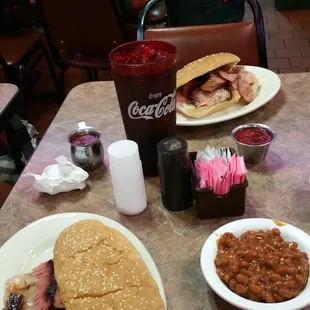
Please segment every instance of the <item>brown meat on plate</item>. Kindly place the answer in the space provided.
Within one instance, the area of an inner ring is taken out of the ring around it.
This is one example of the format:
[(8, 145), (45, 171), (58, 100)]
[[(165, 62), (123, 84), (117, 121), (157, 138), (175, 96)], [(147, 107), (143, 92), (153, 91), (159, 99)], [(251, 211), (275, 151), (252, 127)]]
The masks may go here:
[(206, 90), (204, 91), (212, 92), (224, 86), (227, 82), (227, 80), (213, 73), (210, 73), (210, 75), (206, 82), (201, 86), (201, 89)]
[[(189, 104), (192, 102), (184, 96), (182, 90), (183, 89), (178, 89), (176, 92), (176, 101), (180, 103), (184, 103)], [(183, 87), (184, 86), (180, 87), (183, 88)]]
[(217, 73), (219, 76), (232, 83), (235, 82), (239, 75), (239, 73), (245, 68), (242, 66), (234, 66), (232, 67), (227, 69), (225, 68), (220, 69)]
[(236, 73), (228, 73), (222, 70), (219, 70), (218, 73), (219, 76), (226, 80), (230, 82), (234, 82), (238, 77), (238, 74)]
[(5, 286), (5, 294), (6, 302), (4, 310), (11, 309), (34, 310), (48, 310), (52, 305), (56, 308), (64, 308), (57, 288), (57, 284), (54, 278), (53, 261), (49, 261), (39, 265), (30, 273), (23, 275), (17, 275), (7, 280)]
[(178, 88), (176, 94), (176, 98), (177, 102), (182, 103), (191, 104), (191, 93), (192, 91), (200, 86), (200, 83), (195, 80), (192, 80), (190, 81), (184, 85)]
[(255, 84), (256, 80), (256, 78), (254, 74), (248, 71), (244, 70), (242, 70), (239, 74), (237, 82), (237, 88), (241, 96), (244, 100), (246, 103), (250, 103), (254, 98), (255, 93), (254, 95), (253, 85)]
[(204, 106), (211, 106), (217, 103), (219, 103), (230, 99), (231, 98), (231, 94), (228, 90), (221, 88), (223, 89), (218, 89), (212, 92), (207, 92), (201, 89), (195, 89), (191, 94), (191, 96), (197, 108)]

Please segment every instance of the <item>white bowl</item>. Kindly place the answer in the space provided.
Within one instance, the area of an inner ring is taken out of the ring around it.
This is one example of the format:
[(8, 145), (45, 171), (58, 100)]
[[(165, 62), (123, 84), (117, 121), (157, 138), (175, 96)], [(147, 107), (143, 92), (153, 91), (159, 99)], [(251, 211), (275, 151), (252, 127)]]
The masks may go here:
[(221, 227), (211, 234), (209, 238), (206, 241), (202, 249), (200, 261), (203, 274), (210, 287), (222, 298), (231, 304), (245, 310), (294, 310), (301, 309), (310, 304), (310, 281), (309, 277), (305, 289), (296, 297), (288, 301), (270, 304), (257, 302), (252, 301), (239, 296), (229, 289), (221, 280), (217, 275), (214, 260), (217, 254), (217, 241), (222, 234), (229, 231), (238, 237), (248, 230), (260, 230), (258, 229), (269, 230), (275, 227), (279, 229), (284, 240), (289, 242), (294, 241), (298, 243), (298, 249), (307, 253), (308, 257), (310, 257), (310, 236), (294, 226), (287, 224), (279, 227), (273, 220), (269, 219), (254, 218), (252, 219), (245, 219), (232, 222)]

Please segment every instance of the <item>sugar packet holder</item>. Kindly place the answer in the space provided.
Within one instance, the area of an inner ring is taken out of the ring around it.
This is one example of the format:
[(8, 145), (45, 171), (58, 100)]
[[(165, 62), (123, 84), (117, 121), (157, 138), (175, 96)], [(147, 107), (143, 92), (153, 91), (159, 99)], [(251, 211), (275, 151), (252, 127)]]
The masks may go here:
[[(245, 204), (246, 188), (248, 184), (247, 178), (245, 178), (245, 183), (238, 185), (233, 185), (231, 189), (228, 194), (221, 196), (216, 195), (211, 189), (205, 188), (201, 189), (199, 185), (199, 181), (196, 172), (194, 163), (196, 159), (197, 152), (189, 152), (190, 158), (190, 163), (192, 182), (192, 187), (194, 204), (196, 208), (196, 216), (201, 219), (208, 219), (243, 215), (245, 212)], [(230, 147), (231, 154), (233, 155), (236, 151)]]

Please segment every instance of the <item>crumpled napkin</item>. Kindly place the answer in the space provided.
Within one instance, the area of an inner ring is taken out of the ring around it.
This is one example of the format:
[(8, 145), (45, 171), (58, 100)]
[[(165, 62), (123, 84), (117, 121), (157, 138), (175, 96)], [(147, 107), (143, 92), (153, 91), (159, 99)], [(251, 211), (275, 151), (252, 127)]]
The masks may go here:
[(34, 174), (30, 173), (25, 174), (25, 176), (32, 176), (35, 178), (34, 187), (36, 189), (40, 192), (49, 193), (47, 194), (54, 195), (62, 192), (66, 192), (77, 189), (83, 190), (86, 186), (85, 180), (89, 177), (89, 174), (81, 168), (76, 166), (72, 163), (67, 160), (65, 156), (60, 156), (54, 159), (57, 163), (46, 167), (41, 175)]

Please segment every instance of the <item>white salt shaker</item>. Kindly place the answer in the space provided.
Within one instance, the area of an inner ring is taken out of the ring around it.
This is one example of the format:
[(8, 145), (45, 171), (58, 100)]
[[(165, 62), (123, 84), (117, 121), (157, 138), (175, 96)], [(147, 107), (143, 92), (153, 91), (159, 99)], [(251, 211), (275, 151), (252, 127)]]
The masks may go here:
[(116, 204), (116, 208), (119, 213), (126, 215), (136, 215), (144, 211), (147, 207), (147, 203), (144, 178), (143, 174), (142, 165), (139, 154), (138, 146), (136, 142), (129, 140), (121, 140), (111, 144), (107, 149), (109, 157), (110, 168), (110, 172), (112, 180), (113, 188)]

